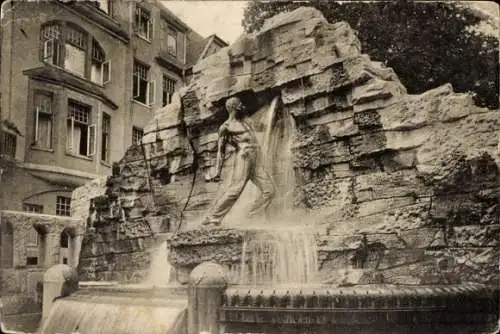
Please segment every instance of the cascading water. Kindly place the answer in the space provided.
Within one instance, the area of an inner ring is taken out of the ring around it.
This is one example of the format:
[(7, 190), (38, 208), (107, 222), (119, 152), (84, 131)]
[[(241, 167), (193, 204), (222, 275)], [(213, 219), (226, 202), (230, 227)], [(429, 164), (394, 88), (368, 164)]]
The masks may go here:
[(52, 334), (56, 333), (67, 334), (120, 333), (124, 334), (147, 333), (155, 334), (174, 333), (184, 333), (187, 299), (168, 292), (176, 285), (169, 285), (171, 266), (168, 262), (168, 244), (164, 240), (152, 253), (151, 264), (149, 274), (146, 280), (140, 284), (117, 286), (116, 291), (110, 295), (106, 291), (87, 294), (84, 290), (64, 299), (56, 300), (48, 317), (42, 323), (38, 332), (42, 334)]
[(171, 266), (168, 260), (168, 246), (166, 241), (164, 241), (153, 251), (151, 261), (150, 270), (147, 278), (144, 283), (150, 285), (159, 285), (159, 286), (168, 284), (170, 281)]
[(262, 145), (262, 162), (271, 174), (276, 188), (275, 198), (268, 209), (268, 219), (273, 228), (265, 228), (249, 234), (249, 238), (243, 242), (239, 278), (240, 284), (271, 284), (310, 283), (314, 282), (317, 270), (317, 252), (315, 238), (311, 230), (302, 223), (292, 226), (297, 217), (294, 207), (294, 192), (296, 185), (292, 157), (292, 147), (296, 132), (295, 121), (288, 110), (279, 106), (279, 99), (273, 99), (265, 120), (266, 126), (264, 138)]
[(250, 238), (244, 241), (241, 259), (239, 284), (270, 284), (311, 283), (315, 282), (317, 267), (317, 250), (314, 236), (308, 231), (293, 228), (259, 231), (252, 233)]
[(267, 169), (271, 174), (276, 187), (276, 191), (275, 198), (269, 208), (268, 213), (271, 218), (287, 216), (292, 216), (294, 205), (294, 193), (296, 184), (292, 158), (292, 148), (296, 132), (295, 120), (287, 108), (280, 107), (278, 99), (274, 99), (267, 115), (266, 125), (263, 145), (262, 146), (262, 160)]
[(186, 301), (175, 301), (169, 300), (167, 304), (164, 300), (157, 300), (150, 298), (138, 299), (102, 296), (82, 297), (77, 298), (73, 297), (57, 300), (53, 306), (47, 320), (42, 323), (38, 333), (43, 334), (71, 334), (75, 333), (82, 334), (113, 333), (129, 334), (144, 333), (156, 334), (173, 333), (183, 333), (185, 318)]

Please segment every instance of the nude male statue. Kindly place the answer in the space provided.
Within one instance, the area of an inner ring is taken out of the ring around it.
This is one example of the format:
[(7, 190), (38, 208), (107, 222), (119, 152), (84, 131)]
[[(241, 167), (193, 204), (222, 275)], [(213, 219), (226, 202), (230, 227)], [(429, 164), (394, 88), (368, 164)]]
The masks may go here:
[(230, 210), (240, 196), (249, 180), (253, 182), (259, 189), (262, 193), (258, 200), (252, 206), (248, 216), (252, 217), (263, 212), (269, 205), (274, 197), (275, 191), (273, 180), (260, 162), (260, 146), (256, 137), (254, 131), (244, 118), (245, 114), (245, 108), (240, 99), (236, 97), (232, 97), (227, 100), (225, 105), (230, 117), (220, 126), (219, 130), (218, 149), (215, 170), (215, 174), (210, 176), (206, 176), (206, 182), (219, 182), (224, 160), (224, 156), (226, 144), (229, 144), (236, 149), (235, 162), (231, 183), (225, 191), (217, 200), (210, 210), (203, 222), (203, 225), (219, 225), (224, 217)]

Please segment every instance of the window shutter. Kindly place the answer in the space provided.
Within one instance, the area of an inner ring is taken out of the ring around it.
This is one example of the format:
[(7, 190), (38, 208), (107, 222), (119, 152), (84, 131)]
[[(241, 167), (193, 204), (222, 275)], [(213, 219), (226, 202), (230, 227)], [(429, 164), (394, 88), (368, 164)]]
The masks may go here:
[(151, 106), (155, 103), (155, 93), (156, 88), (155, 81), (153, 80), (148, 83), (148, 105)]
[(95, 124), (93, 124), (88, 126), (87, 131), (87, 156), (93, 156), (95, 155), (96, 145), (96, 128)]
[(45, 144), (47, 148), (52, 148), (52, 116), (50, 116), (49, 122), (47, 128), (47, 142)]
[(36, 107), (35, 120), (35, 144), (39, 143), (38, 142), (39, 134), (38, 135), (39, 125), (39, 111), (40, 111), (38, 106)]
[(101, 68), (101, 72), (102, 84), (106, 84), (106, 83), (110, 82), (111, 78), (111, 64), (110, 60), (106, 60), (108, 61), (103, 62)]
[(154, 38), (154, 20), (152, 15), (148, 21), (148, 39), (151, 40)]
[(43, 59), (43, 61), (46, 61), (53, 57), (55, 50), (55, 40), (53, 39), (49, 39), (44, 42)]
[(68, 152), (73, 153), (74, 153), (74, 118), (72, 117), (69, 118), (70, 122), (70, 133), (68, 134), (67, 143), (67, 148)]
[(133, 92), (133, 98), (135, 98), (139, 97), (140, 93), (140, 78), (138, 74), (136, 75), (135, 76), (136, 84), (134, 88), (133, 86), (134, 91)]

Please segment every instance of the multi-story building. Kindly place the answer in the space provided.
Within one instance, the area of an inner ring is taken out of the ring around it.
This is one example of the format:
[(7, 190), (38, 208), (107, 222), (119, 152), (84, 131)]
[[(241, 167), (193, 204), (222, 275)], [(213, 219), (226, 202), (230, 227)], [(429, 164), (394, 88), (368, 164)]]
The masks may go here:
[(8, 126), (3, 126), (2, 144), (3, 154), (16, 162), (16, 168), (4, 168), (1, 182), (3, 209), (67, 215), (71, 191), (91, 179), (110, 173), (111, 163), (121, 158), (128, 147), (142, 136), (142, 129), (152, 116), (155, 109), (170, 103), (174, 91), (186, 83), (186, 76), (196, 61), (227, 44), (215, 35), (203, 39), (159, 2), (143, 1), (53, 1), (2, 1), (1, 68), (1, 118), (8, 121)]
[(81, 226), (69, 217), (55, 217), (46, 215), (69, 216), (71, 211), (71, 194), (74, 188), (101, 176), (110, 174), (112, 163), (123, 156), (127, 148), (142, 137), (142, 129), (153, 115), (154, 110), (170, 103), (175, 90), (186, 84), (194, 63), (228, 44), (216, 36), (202, 37), (191, 29), (158, 1), (54, 1), (2, 1), (2, 14), (0, 36), (0, 277), (2, 284), (0, 291), (8, 313), (36, 313), (40, 306), (39, 291), (44, 270), (57, 263), (77, 264), (78, 258), (78, 243), (81, 237)]

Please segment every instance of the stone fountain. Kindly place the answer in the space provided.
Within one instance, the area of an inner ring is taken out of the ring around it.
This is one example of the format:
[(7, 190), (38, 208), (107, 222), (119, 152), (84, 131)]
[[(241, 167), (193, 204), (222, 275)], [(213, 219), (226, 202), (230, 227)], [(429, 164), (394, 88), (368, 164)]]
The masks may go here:
[[(54, 331), (90, 333), (103, 326), (111, 333), (225, 333), (363, 333), (472, 332), (491, 331), (498, 322), (498, 270), (500, 217), (500, 112), (477, 108), (469, 94), (456, 94), (448, 84), (419, 95), (409, 95), (393, 70), (361, 53), (359, 39), (347, 23), (329, 24), (317, 9), (303, 8), (268, 19), (260, 33), (242, 35), (234, 44), (199, 62), (193, 70), (193, 82), (178, 93), (172, 104), (158, 110), (145, 131), (141, 146), (131, 146), (103, 187), (94, 182), (74, 192), (77, 214), (88, 219), (79, 262), (80, 291), (57, 301), (41, 328), (41, 334)], [(250, 205), (266, 196), (264, 213), (246, 218)], [(236, 149), (220, 150), (227, 139)], [(236, 96), (241, 104), (227, 105), (227, 100)]]

